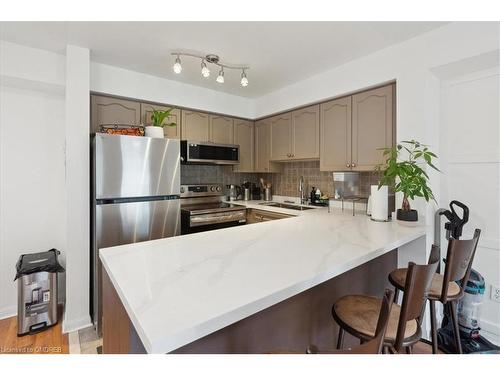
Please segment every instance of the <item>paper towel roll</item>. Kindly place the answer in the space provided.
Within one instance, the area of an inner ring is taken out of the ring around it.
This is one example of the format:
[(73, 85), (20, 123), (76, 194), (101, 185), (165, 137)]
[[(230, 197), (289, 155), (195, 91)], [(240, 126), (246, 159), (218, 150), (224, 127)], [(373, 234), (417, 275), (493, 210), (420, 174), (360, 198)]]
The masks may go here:
[(378, 221), (388, 221), (388, 186), (382, 185), (379, 190), (378, 185), (371, 185), (371, 219)]

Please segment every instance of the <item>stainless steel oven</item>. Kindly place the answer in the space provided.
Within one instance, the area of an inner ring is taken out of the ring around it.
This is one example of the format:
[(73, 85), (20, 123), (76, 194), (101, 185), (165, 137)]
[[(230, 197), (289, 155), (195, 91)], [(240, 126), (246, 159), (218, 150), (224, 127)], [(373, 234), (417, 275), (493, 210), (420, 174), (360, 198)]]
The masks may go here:
[(246, 207), (223, 201), (223, 189), (221, 184), (214, 184), (204, 185), (181, 185), (181, 233), (186, 234), (241, 225), (246, 223)]
[(181, 162), (187, 164), (213, 164), (232, 165), (239, 164), (239, 145), (216, 144), (209, 142), (188, 141), (181, 141)]

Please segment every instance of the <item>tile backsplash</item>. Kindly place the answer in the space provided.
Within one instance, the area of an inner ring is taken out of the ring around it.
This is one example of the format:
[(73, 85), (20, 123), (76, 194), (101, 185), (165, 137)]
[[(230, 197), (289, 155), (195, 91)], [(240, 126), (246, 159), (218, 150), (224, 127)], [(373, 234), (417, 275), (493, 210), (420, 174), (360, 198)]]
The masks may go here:
[[(324, 193), (333, 196), (334, 192), (334, 185), (332, 172), (322, 172), (319, 168), (319, 161), (299, 161), (283, 163), (283, 172), (279, 174), (263, 174), (258, 176), (272, 183), (273, 194), (287, 196), (299, 196), (298, 185), (299, 177), (303, 175), (308, 195), (313, 186), (320, 189)], [(378, 183), (378, 172), (359, 172), (359, 182), (358, 195), (368, 196), (370, 193), (370, 185)]]
[(257, 175), (252, 173), (234, 173), (231, 166), (209, 165), (187, 165), (183, 164), (181, 167), (181, 184), (204, 184), (217, 183), (225, 185), (230, 184), (242, 185), (244, 181), (257, 182)]
[[(277, 195), (295, 197), (299, 197), (298, 185), (299, 177), (303, 175), (307, 194), (308, 197), (313, 186), (319, 188), (322, 192), (332, 196), (334, 195), (334, 185), (332, 172), (323, 172), (319, 170), (319, 161), (298, 161), (284, 163), (282, 173), (277, 174), (247, 173), (234, 173), (231, 166), (205, 165), (181, 165), (181, 184), (204, 184), (217, 183), (225, 185), (232, 184), (240, 185), (247, 181), (257, 183), (261, 177), (267, 182), (271, 182), (273, 195)], [(359, 184), (357, 191), (359, 195), (366, 196), (370, 195), (370, 185), (378, 183), (378, 172), (359, 172)], [(394, 195), (390, 196), (390, 207), (394, 207)]]

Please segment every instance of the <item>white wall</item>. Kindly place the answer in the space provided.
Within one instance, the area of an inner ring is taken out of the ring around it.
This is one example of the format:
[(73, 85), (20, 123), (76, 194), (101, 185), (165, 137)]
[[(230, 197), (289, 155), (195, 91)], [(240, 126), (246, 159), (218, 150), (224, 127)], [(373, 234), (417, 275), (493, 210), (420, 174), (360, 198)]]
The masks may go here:
[(88, 312), (90, 292), (88, 287), (90, 278), (90, 231), (89, 227), (90, 217), (89, 176), (90, 170), (89, 131), (90, 115), (89, 111), (90, 105), (89, 89), (90, 75), (88, 49), (74, 46), (67, 46), (66, 53), (65, 125), (66, 143), (66, 190), (66, 262), (68, 271), (66, 277), (67, 294), (63, 331), (71, 331), (91, 323)]
[(441, 117), (441, 152), (442, 158), (441, 167), (443, 171), (441, 199), (442, 206), (446, 206), (453, 199), (461, 201), (469, 206), (471, 217), (464, 233), (465, 237), (470, 237), (475, 228), (480, 228), (482, 232), (473, 267), (483, 275), (487, 284), (481, 324), (484, 333), (497, 336), (492, 338), (498, 342), (500, 338), (500, 304), (489, 299), (491, 285), (500, 286), (500, 172), (500, 147), (499, 143), (500, 131), (499, 105), (500, 101), (500, 71), (496, 68), (450, 78), (443, 81), (441, 91), (442, 108)]
[(19, 256), (23, 253), (44, 251), (54, 247), (64, 252), (66, 242), (64, 144), (64, 97), (57, 94), (6, 86), (2, 84), (0, 88), (0, 318), (17, 314), (17, 284), (13, 281), (15, 274), (15, 265)]

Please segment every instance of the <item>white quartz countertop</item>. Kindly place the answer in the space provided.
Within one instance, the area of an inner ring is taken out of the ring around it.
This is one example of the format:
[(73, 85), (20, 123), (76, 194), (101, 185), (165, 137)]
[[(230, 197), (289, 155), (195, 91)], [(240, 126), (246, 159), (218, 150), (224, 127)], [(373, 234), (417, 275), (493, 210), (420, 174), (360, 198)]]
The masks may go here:
[(148, 353), (166, 353), (185, 345), (358, 266), (424, 235), (426, 230), (423, 225), (408, 224), (395, 221), (384, 223), (371, 221), (365, 214), (358, 213), (353, 218), (351, 210), (334, 209), (329, 214), (327, 208), (298, 211), (262, 206), (260, 201), (235, 202), (250, 207), (297, 215), (296, 217), (176, 237), (101, 249), (100, 258), (145, 348)]

